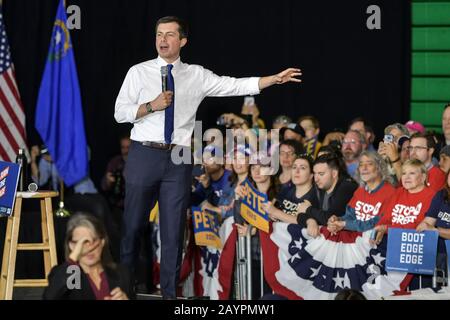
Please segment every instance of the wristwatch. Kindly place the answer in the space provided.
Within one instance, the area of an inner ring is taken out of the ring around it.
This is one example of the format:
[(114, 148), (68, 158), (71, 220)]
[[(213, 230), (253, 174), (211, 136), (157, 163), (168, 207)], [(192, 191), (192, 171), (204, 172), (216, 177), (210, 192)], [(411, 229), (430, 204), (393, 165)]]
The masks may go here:
[(148, 114), (150, 114), (154, 112), (152, 109), (151, 102), (149, 102), (145, 104), (146, 109)]

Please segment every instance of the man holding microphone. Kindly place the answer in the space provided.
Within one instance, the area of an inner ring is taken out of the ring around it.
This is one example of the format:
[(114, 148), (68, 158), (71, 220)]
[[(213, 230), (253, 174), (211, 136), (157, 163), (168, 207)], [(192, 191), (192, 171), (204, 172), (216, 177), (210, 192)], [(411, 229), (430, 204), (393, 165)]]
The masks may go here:
[[(160, 281), (163, 299), (176, 299), (176, 289), (179, 275), (187, 209), (189, 205), (192, 168), (192, 164), (174, 164), (171, 159), (172, 149), (176, 152), (190, 152), (191, 137), (194, 129), (196, 112), (203, 99), (208, 96), (238, 96), (259, 94), (261, 90), (276, 84), (283, 84), (289, 82), (302, 82), (295, 77), (302, 75), (300, 69), (290, 68), (273, 76), (235, 79), (230, 77), (221, 77), (198, 65), (189, 65), (180, 61), (180, 52), (187, 42), (187, 28), (184, 22), (177, 17), (169, 16), (160, 19), (156, 25), (156, 47), (158, 54), (157, 58), (134, 66), (129, 70), (118, 96), (115, 107), (115, 118), (118, 123), (134, 123), (131, 133), (131, 144), (125, 170), (126, 190), (121, 247), (121, 262), (133, 270), (138, 253), (139, 234), (148, 221), (148, 215), (155, 202), (159, 202), (161, 246)], [(165, 86), (166, 91), (161, 92)]]

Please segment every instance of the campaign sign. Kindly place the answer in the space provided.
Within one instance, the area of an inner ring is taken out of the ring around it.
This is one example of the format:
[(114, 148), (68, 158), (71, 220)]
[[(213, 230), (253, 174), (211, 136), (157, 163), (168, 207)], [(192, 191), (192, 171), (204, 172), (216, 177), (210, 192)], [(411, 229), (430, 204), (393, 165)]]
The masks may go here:
[(413, 229), (390, 228), (388, 232), (387, 257), (386, 262), (386, 269), (389, 271), (397, 271), (420, 274), (433, 275), (435, 270), (437, 249), (438, 232), (432, 231), (417, 232)]
[(240, 212), (242, 217), (250, 224), (259, 229), (267, 233), (269, 232), (269, 217), (267, 213), (263, 210), (262, 205), (268, 201), (267, 196), (255, 189), (251, 183), (247, 179), (244, 184), (247, 188), (249, 192), (247, 196), (242, 199)]
[(208, 210), (203, 211), (197, 207), (192, 207), (192, 212), (195, 240), (196, 245), (201, 246), (208, 246), (213, 247), (217, 249), (222, 249), (222, 245), (221, 240), (219, 234), (219, 228), (220, 228), (218, 219), (217, 214)]
[(20, 166), (18, 164), (0, 161), (0, 216), (11, 216), (13, 212), (20, 170)]

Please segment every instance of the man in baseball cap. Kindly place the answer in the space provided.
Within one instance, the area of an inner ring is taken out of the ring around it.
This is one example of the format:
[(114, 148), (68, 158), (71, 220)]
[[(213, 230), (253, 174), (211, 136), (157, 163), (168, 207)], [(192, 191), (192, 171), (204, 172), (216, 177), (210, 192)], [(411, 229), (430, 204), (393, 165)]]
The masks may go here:
[(284, 141), (285, 140), (295, 140), (299, 142), (299, 143), (303, 145), (304, 144), (305, 132), (304, 130), (299, 124), (295, 123), (290, 123), (288, 126), (280, 129), (280, 140)]

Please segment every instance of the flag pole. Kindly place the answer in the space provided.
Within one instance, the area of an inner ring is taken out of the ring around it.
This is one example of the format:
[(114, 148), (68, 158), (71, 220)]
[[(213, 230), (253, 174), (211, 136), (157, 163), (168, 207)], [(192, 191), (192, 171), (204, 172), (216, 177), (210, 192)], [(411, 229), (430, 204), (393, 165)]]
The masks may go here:
[(70, 212), (64, 207), (64, 183), (62, 179), (60, 179), (60, 197), (59, 208), (56, 210), (55, 215), (57, 217), (61, 218), (68, 217), (70, 216)]

